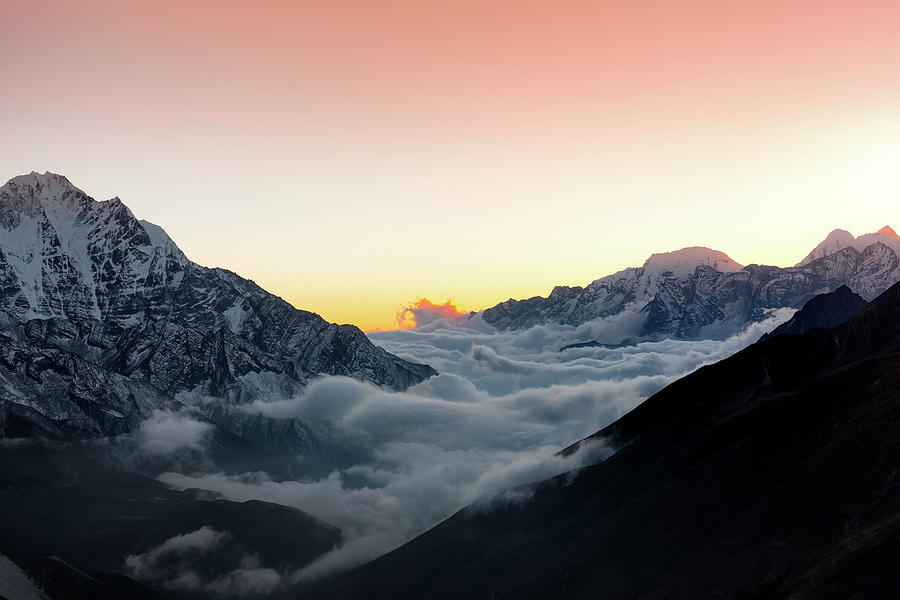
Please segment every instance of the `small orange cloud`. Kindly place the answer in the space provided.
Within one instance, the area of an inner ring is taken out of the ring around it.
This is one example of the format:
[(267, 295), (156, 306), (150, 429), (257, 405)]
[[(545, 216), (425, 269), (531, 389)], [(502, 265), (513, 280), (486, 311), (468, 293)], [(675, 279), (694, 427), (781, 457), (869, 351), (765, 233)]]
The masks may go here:
[(415, 302), (407, 305), (399, 310), (396, 317), (399, 329), (411, 329), (439, 320), (458, 321), (469, 316), (469, 313), (462, 311), (450, 300), (443, 304), (436, 304), (424, 297), (419, 297)]

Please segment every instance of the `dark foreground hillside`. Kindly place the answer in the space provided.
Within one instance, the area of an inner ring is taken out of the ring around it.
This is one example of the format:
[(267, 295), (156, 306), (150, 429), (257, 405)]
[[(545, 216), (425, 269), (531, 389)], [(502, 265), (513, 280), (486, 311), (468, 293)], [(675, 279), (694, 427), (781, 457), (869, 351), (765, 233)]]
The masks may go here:
[(673, 383), (617, 422), (591, 437), (622, 448), (606, 462), (539, 484), (530, 500), (520, 505), (496, 503), (490, 508), (467, 508), (398, 550), (314, 590), (316, 596), (344, 598), (835, 598), (895, 598), (900, 592), (900, 480), (900, 283), (888, 290), (850, 321), (835, 328), (776, 336)]
[[(232, 584), (225, 593), (209, 583), (253, 574), (256, 569), (272, 569), (272, 574), (286, 574), (315, 560), (341, 542), (340, 530), (294, 508), (260, 501), (233, 502), (211, 491), (193, 489), (176, 491), (155, 480), (98, 457), (98, 452), (122, 449), (111, 444), (92, 446), (81, 443), (53, 443), (46, 440), (25, 439), (3, 442), (0, 464), (0, 561), (6, 555), (52, 600), (91, 599), (185, 598), (202, 599), (225, 597), (242, 590), (247, 598), (284, 597), (284, 587), (279, 583), (263, 588)], [(183, 574), (192, 572), (197, 584), (172, 585)], [(12, 600), (32, 597), (20, 595), (8, 597)], [(0, 567), (0, 584), (5, 573)]]

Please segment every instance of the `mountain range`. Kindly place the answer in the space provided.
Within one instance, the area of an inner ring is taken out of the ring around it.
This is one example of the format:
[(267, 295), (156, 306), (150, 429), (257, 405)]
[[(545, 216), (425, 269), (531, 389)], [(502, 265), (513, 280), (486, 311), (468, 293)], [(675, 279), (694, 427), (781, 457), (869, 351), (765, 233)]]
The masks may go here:
[(0, 358), (0, 434), (33, 430), (56, 437), (92, 437), (131, 431), (155, 410), (191, 406), (241, 436), (240, 428), (247, 420), (228, 408), (260, 399), (283, 398), (297, 394), (311, 378), (321, 375), (343, 375), (401, 390), (436, 373), (430, 366), (405, 361), (372, 344), (356, 326), (330, 324), (314, 313), (299, 310), (246, 279), (224, 269), (203, 267), (189, 260), (159, 226), (137, 219), (118, 198), (98, 203), (59, 175), (33, 173), (14, 178), (0, 189), (0, 336), (3, 342)]
[[(0, 189), (0, 336), (4, 340), (0, 361), (0, 434), (36, 431), (58, 437), (93, 437), (130, 431), (156, 410), (188, 406), (240, 437), (293, 448), (320, 446), (314, 426), (299, 421), (292, 424), (293, 435), (283, 436), (285, 426), (234, 408), (253, 401), (287, 398), (299, 393), (311, 378), (321, 375), (344, 375), (401, 390), (436, 373), (430, 366), (405, 361), (377, 347), (355, 326), (330, 324), (314, 313), (302, 311), (228, 270), (203, 267), (189, 260), (159, 226), (137, 219), (119, 198), (96, 202), (61, 175), (32, 173), (14, 178)], [(600, 278), (584, 288), (557, 286), (549, 296), (503, 302), (482, 312), (484, 320), (503, 330), (550, 322), (577, 325), (630, 310), (642, 316), (642, 337), (717, 338), (728, 336), (782, 307), (798, 308), (811, 298), (845, 284), (868, 301), (900, 278), (900, 237), (888, 227), (858, 238), (836, 229), (799, 264), (788, 268), (738, 264), (722, 252), (699, 247), (652, 255), (643, 265)]]
[[(470, 505), (391, 553), (351, 571), (299, 591), (310, 598), (491, 598), (856, 597), (887, 596), (900, 585), (892, 565), (900, 543), (900, 491), (894, 476), (900, 437), (900, 411), (896, 410), (900, 348), (900, 237), (887, 227), (858, 238), (837, 229), (794, 267), (742, 266), (720, 251), (697, 247), (653, 255), (642, 265), (597, 280), (585, 287), (556, 287), (548, 297), (506, 301), (481, 313), (498, 329), (522, 329), (546, 322), (576, 326), (631, 310), (642, 317), (641, 339), (725, 337), (765, 318), (775, 308), (798, 308), (793, 317), (754, 345), (676, 381), (607, 427), (559, 452), (567, 456), (588, 443), (605, 446), (604, 461)], [(119, 199), (97, 202), (59, 175), (30, 173), (0, 187), (0, 556), (0, 598), (205, 598), (242, 588), (251, 597), (284, 597), (299, 589), (292, 576), (345, 542), (343, 531), (295, 508), (259, 501), (236, 502), (209, 490), (174, 490), (154, 478), (164, 471), (236, 474), (252, 482), (307, 482), (377, 459), (365, 442), (328, 422), (288, 416), (275, 418), (247, 408), (256, 402), (296, 398), (315, 377), (338, 374), (400, 392), (437, 374), (432, 367), (400, 358), (373, 344), (356, 326), (334, 324), (289, 304), (229, 270), (203, 267), (189, 260), (159, 226), (137, 219)], [(182, 441), (170, 455), (146, 451), (144, 434), (170, 417), (205, 438), (202, 452)], [(337, 485), (376, 485), (351, 468)], [(606, 350), (628, 340), (603, 340)], [(174, 544), (191, 551), (166, 555)], [(591, 340), (564, 347), (600, 345)]]
[(699, 247), (652, 255), (641, 267), (629, 268), (596, 280), (585, 287), (556, 286), (548, 296), (506, 301), (483, 311), (483, 320), (501, 329), (522, 329), (546, 322), (577, 326), (595, 319), (615, 316), (627, 310), (636, 311), (643, 319), (641, 337), (655, 339), (670, 337), (687, 339), (724, 338), (741, 330), (751, 323), (761, 321), (775, 308), (799, 308), (812, 297), (846, 285), (866, 300), (871, 300), (900, 279), (900, 238), (888, 226), (876, 232), (855, 238), (844, 230), (835, 230), (800, 263), (788, 268), (758, 265), (741, 266), (722, 252)]

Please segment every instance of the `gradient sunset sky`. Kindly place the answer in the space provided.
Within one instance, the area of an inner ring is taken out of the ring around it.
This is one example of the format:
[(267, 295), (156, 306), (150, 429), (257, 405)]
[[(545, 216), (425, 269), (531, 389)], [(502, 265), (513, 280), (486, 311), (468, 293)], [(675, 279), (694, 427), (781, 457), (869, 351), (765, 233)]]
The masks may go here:
[(698, 244), (722, 250), (741, 263), (794, 264), (837, 226), (859, 235), (887, 225), (900, 229), (900, 5), (895, 2), (435, 2), (419, 0), (288, 2), (60, 2), (2, 1), (0, 180), (33, 170), (61, 172), (97, 200), (119, 195), (137, 216), (162, 225), (190, 258), (204, 265), (228, 267), (302, 308), (367, 329), (392, 327), (400, 306), (421, 296), (479, 310), (511, 297), (546, 295), (555, 284), (582, 285), (619, 269), (642, 264), (649, 254)]

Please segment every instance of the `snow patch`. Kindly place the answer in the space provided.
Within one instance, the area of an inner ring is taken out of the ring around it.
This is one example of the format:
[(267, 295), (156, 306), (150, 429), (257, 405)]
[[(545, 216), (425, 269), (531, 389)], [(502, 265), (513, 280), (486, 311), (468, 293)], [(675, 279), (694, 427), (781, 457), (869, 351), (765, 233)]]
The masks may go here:
[(723, 252), (704, 247), (694, 246), (670, 252), (652, 254), (644, 264), (645, 271), (649, 270), (662, 272), (669, 271), (676, 275), (683, 275), (693, 273), (698, 266), (708, 266), (722, 272), (735, 272), (741, 270), (743, 266), (732, 259)]

